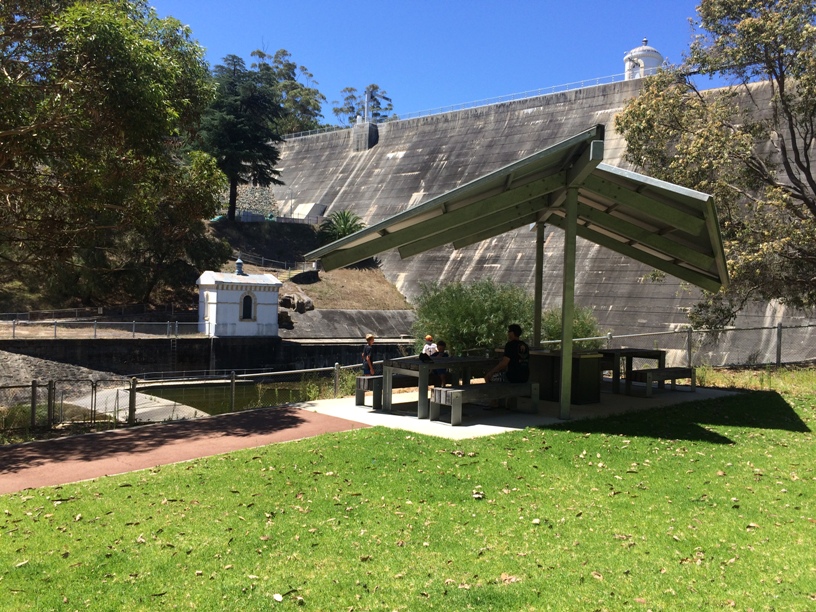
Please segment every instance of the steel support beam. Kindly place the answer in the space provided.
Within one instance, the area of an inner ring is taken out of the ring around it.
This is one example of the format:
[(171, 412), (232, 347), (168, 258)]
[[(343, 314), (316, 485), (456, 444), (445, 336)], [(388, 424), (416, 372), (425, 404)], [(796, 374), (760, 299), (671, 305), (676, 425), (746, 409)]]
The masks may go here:
[(570, 419), (573, 341), (574, 297), (576, 270), (576, 247), (577, 227), (578, 187), (571, 187), (567, 189), (565, 205), (566, 216), (563, 228), (565, 233), (564, 244), (564, 260), (562, 303), (561, 373), (560, 382), (560, 419)]

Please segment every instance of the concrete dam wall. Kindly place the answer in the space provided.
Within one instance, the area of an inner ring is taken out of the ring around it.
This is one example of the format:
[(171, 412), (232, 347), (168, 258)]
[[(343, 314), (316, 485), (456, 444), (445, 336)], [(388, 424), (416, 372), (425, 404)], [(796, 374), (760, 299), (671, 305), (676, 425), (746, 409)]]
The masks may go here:
[[(625, 141), (614, 131), (614, 117), (641, 88), (637, 79), (447, 113), (377, 125), (363, 124), (345, 130), (290, 139), (283, 147), (279, 167), (284, 185), (265, 190), (254, 189), (245, 194), (252, 204), (271, 207), (275, 200), (284, 212), (309, 203), (325, 207), (325, 215), (337, 210), (350, 209), (370, 225), (599, 124), (607, 126), (603, 162), (624, 168)], [(669, 276), (662, 282), (647, 281), (651, 268), (579, 238), (577, 259), (576, 304), (593, 308), (602, 328), (616, 334), (665, 331), (687, 324), (686, 311), (699, 298), (699, 290)], [(422, 282), (468, 281), (488, 278), (525, 287), (533, 293), (535, 260), (535, 230), (523, 228), (457, 251), (448, 246), (403, 260), (393, 251), (379, 256), (383, 272), (410, 301), (418, 294)], [(555, 228), (547, 228), (545, 249), (544, 308), (561, 307), (563, 234)], [(784, 306), (760, 303), (749, 308), (736, 323), (741, 327), (813, 322), (805, 314), (785, 310)]]

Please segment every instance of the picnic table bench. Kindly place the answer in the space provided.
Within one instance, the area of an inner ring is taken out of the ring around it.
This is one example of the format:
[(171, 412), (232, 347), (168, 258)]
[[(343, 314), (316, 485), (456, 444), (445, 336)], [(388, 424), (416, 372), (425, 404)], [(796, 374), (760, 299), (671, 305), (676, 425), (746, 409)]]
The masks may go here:
[(692, 392), (696, 391), (696, 380), (694, 368), (688, 367), (665, 367), (661, 368), (633, 370), (628, 374), (632, 381), (643, 382), (646, 386), (646, 397), (651, 397), (652, 393), (652, 382), (658, 382), (671, 381), (671, 390), (676, 390), (676, 379), (690, 379)]
[(539, 383), (490, 383), (448, 387), (440, 387), (434, 388), (430, 404), (430, 420), (439, 420), (442, 405), (451, 406), (451, 426), (460, 425), (462, 421), (462, 403), (470, 402), (521, 397), (531, 397), (533, 410), (538, 412), (539, 394)]
[[(357, 406), (365, 405), (365, 391), (371, 391), (373, 396), (373, 408), (376, 410), (381, 410), (383, 401), (383, 375), (362, 375), (356, 377), (356, 383), (355, 402)], [(415, 378), (408, 376), (395, 376), (393, 379), (393, 388), (404, 388), (416, 386), (417, 382)]]
[[(625, 382), (624, 391), (628, 396), (631, 392), (631, 383), (633, 379), (633, 372), (636, 372), (634, 360), (648, 359), (657, 361), (656, 369), (660, 370), (665, 369), (666, 357), (666, 351), (661, 349), (654, 349), (631, 347), (599, 349), (598, 353), (602, 356), (600, 364), (601, 370), (610, 370), (612, 374), (612, 393), (620, 393), (620, 385), (621, 363), (625, 363)], [(658, 386), (662, 388), (665, 379), (661, 379)]]
[(395, 386), (391, 382), (399, 376), (406, 376), (412, 378), (418, 390), (417, 407), (417, 418), (423, 419), (429, 417), (429, 384), (431, 372), (436, 369), (445, 369), (449, 371), (452, 377), (460, 376), (466, 386), (473, 376), (478, 376), (495, 365), (496, 359), (482, 357), (454, 356), (452, 357), (435, 357), (429, 361), (423, 361), (417, 357), (400, 358), (384, 360), (383, 365), (384, 382), (383, 387), (383, 410), (387, 412), (391, 411), (393, 398), (392, 391)]

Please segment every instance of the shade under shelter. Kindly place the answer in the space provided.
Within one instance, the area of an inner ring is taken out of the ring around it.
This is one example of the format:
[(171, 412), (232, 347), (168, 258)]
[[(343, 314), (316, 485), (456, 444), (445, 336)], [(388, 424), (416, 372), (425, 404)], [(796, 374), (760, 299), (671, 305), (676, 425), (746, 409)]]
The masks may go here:
[(534, 226), (537, 230), (533, 345), (540, 345), (544, 227), (549, 224), (565, 231), (562, 318), (562, 350), (560, 402), (562, 418), (568, 418), (570, 404), (576, 246), (578, 236), (714, 293), (729, 282), (714, 200), (709, 195), (602, 163), (605, 126), (597, 125), (592, 128), (366, 228), (305, 255), (308, 261), (319, 260), (325, 270), (338, 269), (395, 248), (403, 259), (450, 243), (456, 250), (524, 226)]

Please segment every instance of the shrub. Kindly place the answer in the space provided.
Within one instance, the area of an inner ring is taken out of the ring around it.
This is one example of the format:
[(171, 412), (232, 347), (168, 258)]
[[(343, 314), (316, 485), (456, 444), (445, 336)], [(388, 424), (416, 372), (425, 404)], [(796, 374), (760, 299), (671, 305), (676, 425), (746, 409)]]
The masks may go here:
[(416, 305), (416, 318), (412, 334), (418, 339), (417, 352), (420, 350), (424, 336), (430, 333), (437, 339), (445, 339), (450, 355), (461, 355), (466, 351), (474, 349), (488, 350), (505, 344), (507, 340), (507, 326), (512, 323), (518, 323), (527, 337), (531, 331), (534, 301), (524, 290), (516, 286), (499, 284), (489, 279), (470, 283), (456, 282), (444, 285), (434, 284), (423, 284)]
[[(573, 322), (573, 338), (582, 338), (597, 337), (603, 335), (591, 307), (575, 307)], [(542, 312), (542, 340), (560, 340), (562, 334), (561, 309), (550, 309)], [(597, 349), (604, 346), (604, 340), (594, 340), (574, 343), (575, 348), (584, 349)]]

